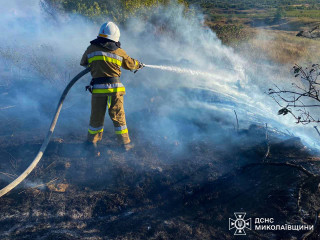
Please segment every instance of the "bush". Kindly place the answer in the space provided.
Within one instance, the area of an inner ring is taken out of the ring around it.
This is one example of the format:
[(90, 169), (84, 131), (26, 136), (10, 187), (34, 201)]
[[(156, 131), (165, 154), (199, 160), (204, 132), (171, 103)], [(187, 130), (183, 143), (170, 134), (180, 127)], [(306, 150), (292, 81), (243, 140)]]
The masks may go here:
[[(117, 1), (111, 0), (94, 0), (96, 1), (88, 0), (42, 0), (42, 5), (56, 8), (56, 9), (68, 12), (78, 13), (89, 18), (94, 21), (99, 21), (106, 15), (111, 16), (112, 20), (119, 23), (126, 21), (129, 17), (134, 16), (138, 16), (142, 14), (147, 13), (152, 7), (160, 5), (168, 5), (172, 0), (121, 0)], [(188, 8), (188, 3), (184, 0), (178, 0), (177, 2), (184, 5)]]
[(226, 44), (235, 46), (244, 41), (246, 41), (250, 38), (250, 34), (246, 30), (243, 25), (237, 24), (229, 24), (225, 25), (219, 24), (213, 24), (209, 26), (217, 35), (222, 42)]

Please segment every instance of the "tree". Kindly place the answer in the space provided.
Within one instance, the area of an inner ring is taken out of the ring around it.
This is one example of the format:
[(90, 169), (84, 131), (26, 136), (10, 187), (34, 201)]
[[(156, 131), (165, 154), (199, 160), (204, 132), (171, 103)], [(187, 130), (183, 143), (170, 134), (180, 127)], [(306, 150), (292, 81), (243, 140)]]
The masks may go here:
[[(320, 123), (320, 120), (318, 116), (316, 116), (316, 111), (320, 106), (320, 81), (318, 78), (320, 74), (320, 69), (319, 64), (313, 64), (310, 69), (306, 68), (304, 69), (298, 65), (294, 65), (293, 70), (294, 76), (301, 79), (301, 84), (292, 83), (293, 90), (280, 89), (276, 84), (274, 89), (269, 89), (268, 93), (277, 103), (281, 108), (278, 112), (279, 115), (284, 115), (291, 114), (297, 121), (297, 123), (305, 124), (314, 123)], [(308, 109), (314, 109), (313, 113)]]
[(274, 17), (274, 21), (276, 22), (280, 20), (284, 17), (285, 13), (284, 9), (282, 8), (284, 7), (278, 7), (275, 13)]

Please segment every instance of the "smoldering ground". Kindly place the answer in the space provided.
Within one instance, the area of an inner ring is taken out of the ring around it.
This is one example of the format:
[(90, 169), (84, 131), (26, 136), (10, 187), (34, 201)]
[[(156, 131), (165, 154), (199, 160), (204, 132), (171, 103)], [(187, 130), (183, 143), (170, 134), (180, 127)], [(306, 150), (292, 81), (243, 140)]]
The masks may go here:
[[(271, 155), (280, 162), (310, 158), (311, 154), (298, 139), (276, 130), (289, 128), (292, 133), (297, 132), (291, 126), (291, 119), (281, 118), (275, 115), (277, 109), (272, 101), (264, 93), (268, 84), (279, 81), (285, 83), (289, 80), (279, 74), (275, 79), (276, 66), (270, 62), (266, 71), (265, 62), (251, 62), (250, 55), (240, 56), (231, 48), (224, 46), (211, 30), (203, 26), (201, 15), (185, 16), (183, 7), (174, 4), (168, 7), (156, 8), (146, 20), (133, 18), (120, 27), (122, 46), (128, 54), (146, 64), (165, 66), (166, 70), (145, 68), (134, 74), (123, 70), (122, 81), (126, 87), (125, 106), (129, 131), (137, 147), (130, 154), (118, 151), (113, 140), (114, 134), (111, 122), (106, 115), (105, 126), (105, 137), (100, 147), (103, 155), (97, 159), (88, 158), (81, 144), (86, 138), (90, 112), (90, 94), (83, 89), (90, 81), (89, 75), (78, 82), (67, 97), (52, 141), (42, 160), (23, 186), (0, 200), (1, 214), (1, 239), (41, 238), (102, 239), (107, 236), (111, 238), (152, 238), (173, 236), (177, 239), (204, 239), (214, 235), (221, 239), (231, 238), (224, 220), (233, 216), (233, 211), (245, 208), (253, 216), (260, 216), (267, 208), (283, 222), (300, 218), (309, 223), (313, 221), (317, 205), (298, 205), (309, 214), (303, 215), (295, 208), (295, 197), (299, 192), (299, 187), (307, 177), (298, 170), (284, 167), (276, 170), (269, 166), (235, 170), (249, 163), (261, 163), (267, 150), (265, 123), (268, 123), (268, 133)], [(1, 186), (4, 186), (27, 167), (40, 147), (62, 91), (70, 79), (82, 69), (79, 65), (80, 58), (91, 40), (96, 37), (100, 23), (93, 23), (78, 15), (54, 13), (53, 18), (42, 11), (38, 1), (13, 1), (1, 7), (1, 16), (0, 37), (1, 84), (0, 118), (0, 170), (8, 175), (1, 174)], [(303, 197), (316, 196), (311, 185), (299, 195)], [(251, 239), (271, 239), (268, 234), (261, 236), (251, 235)], [(248, 182), (256, 186), (254, 194), (247, 189)], [(317, 167), (307, 165), (308, 170), (318, 171)], [(301, 233), (285, 233), (288, 237), (297, 236)], [(240, 122), (238, 132), (234, 109)]]

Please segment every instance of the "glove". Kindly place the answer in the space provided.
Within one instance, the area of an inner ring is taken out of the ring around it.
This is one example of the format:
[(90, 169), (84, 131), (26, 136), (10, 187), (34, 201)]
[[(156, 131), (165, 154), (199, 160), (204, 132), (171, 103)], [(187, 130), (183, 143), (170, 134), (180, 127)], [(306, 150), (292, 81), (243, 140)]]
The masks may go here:
[(138, 68), (133, 72), (135, 73), (139, 70), (143, 68), (145, 65), (143, 63), (139, 62)]
[(138, 69), (142, 69), (145, 65), (143, 63), (139, 62), (139, 64)]

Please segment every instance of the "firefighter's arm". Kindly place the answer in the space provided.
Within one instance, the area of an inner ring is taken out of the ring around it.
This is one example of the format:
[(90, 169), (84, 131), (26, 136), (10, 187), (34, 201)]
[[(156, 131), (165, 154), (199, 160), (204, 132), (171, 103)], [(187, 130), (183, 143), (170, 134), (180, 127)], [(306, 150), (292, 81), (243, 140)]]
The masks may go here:
[(80, 65), (84, 67), (87, 67), (89, 63), (88, 62), (87, 51), (85, 51), (80, 62)]
[(139, 61), (132, 58), (126, 54), (124, 54), (122, 63), (122, 67), (127, 70), (136, 70), (142, 67), (142, 63), (139, 62)]

